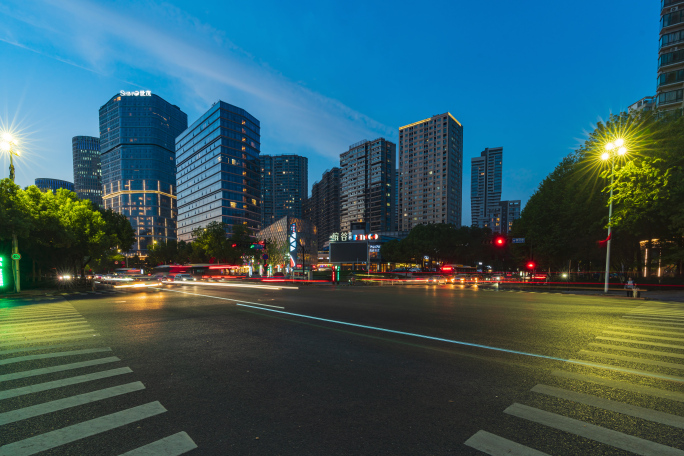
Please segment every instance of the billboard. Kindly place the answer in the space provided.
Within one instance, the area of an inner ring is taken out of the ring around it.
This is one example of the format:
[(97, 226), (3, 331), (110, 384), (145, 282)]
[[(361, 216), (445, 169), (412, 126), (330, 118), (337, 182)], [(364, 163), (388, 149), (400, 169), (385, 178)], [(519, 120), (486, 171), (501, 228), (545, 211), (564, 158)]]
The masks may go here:
[(368, 254), (367, 248), (368, 244), (365, 242), (330, 242), (330, 263), (366, 263)]

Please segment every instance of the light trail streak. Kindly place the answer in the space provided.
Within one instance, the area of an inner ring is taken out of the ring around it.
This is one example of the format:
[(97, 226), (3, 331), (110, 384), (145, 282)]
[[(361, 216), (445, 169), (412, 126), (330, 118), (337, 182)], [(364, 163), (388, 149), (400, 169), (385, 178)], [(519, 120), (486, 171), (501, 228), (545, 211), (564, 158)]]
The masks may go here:
[[(237, 303), (244, 302), (255, 305), (262, 306), (271, 307), (279, 309), (284, 309), (284, 307), (266, 304), (249, 302), (250, 301), (232, 299), (228, 298), (214, 296), (210, 295), (206, 295), (175, 290), (171, 290), (159, 288), (154, 288), (162, 291), (173, 292), (187, 294), (197, 296), (206, 297), (223, 300), (233, 301)], [(262, 309), (265, 310), (270, 310), (268, 309)], [(248, 306), (251, 307), (253, 306)]]
[[(254, 288), (267, 289), (279, 290), (284, 289), (296, 290), (299, 288), (297, 287), (280, 286), (264, 285), (240, 284), (236, 283), (225, 283), (203, 282), (195, 281), (197, 282), (191, 282), (164, 282), (165, 285), (197, 285), (206, 286), (229, 287)], [(154, 286), (158, 286), (156, 283)]]

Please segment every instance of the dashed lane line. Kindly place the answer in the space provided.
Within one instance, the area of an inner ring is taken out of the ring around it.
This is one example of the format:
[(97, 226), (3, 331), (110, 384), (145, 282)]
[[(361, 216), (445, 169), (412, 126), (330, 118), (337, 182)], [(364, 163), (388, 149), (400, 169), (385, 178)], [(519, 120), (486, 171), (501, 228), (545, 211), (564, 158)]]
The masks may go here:
[(644, 456), (684, 456), (684, 451), (636, 437), (589, 423), (542, 410), (516, 403), (505, 409), (504, 413), (524, 419), (599, 442), (634, 453)]
[(482, 430), (480, 430), (466, 441), (464, 444), (479, 451), (483, 452), (491, 456), (549, 456), (548, 454), (525, 446)]
[(144, 385), (140, 382), (134, 382), (117, 386), (78, 395), (18, 409), (0, 414), (0, 425), (3, 425), (58, 411), (102, 400), (145, 389)]
[(172, 435), (131, 451), (124, 453), (121, 456), (178, 456), (198, 447), (186, 432), (179, 432), (179, 433)]
[(160, 403), (155, 401), (150, 403), (128, 409), (49, 432), (32, 437), (0, 447), (0, 456), (28, 456), (107, 431), (138, 421), (158, 415), (167, 411)]
[(598, 408), (670, 426), (684, 429), (684, 417), (637, 406), (627, 404), (610, 400), (587, 394), (563, 389), (547, 385), (537, 384), (531, 391), (542, 394), (579, 403)]
[(13, 380), (36, 376), (69, 370), (115, 362), (120, 361), (119, 357), (106, 357), (87, 361), (72, 363), (25, 371), (8, 374), (0, 375), (0, 382)]

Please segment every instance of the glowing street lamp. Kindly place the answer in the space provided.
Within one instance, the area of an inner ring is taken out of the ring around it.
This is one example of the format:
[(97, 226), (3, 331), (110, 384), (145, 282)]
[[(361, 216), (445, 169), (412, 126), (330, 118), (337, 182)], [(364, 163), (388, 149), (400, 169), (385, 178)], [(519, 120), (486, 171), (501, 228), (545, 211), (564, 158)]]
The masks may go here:
[(605, 145), (605, 152), (601, 155), (601, 159), (604, 161), (610, 160), (611, 170), (611, 181), (609, 203), (608, 235), (607, 240), (606, 265), (604, 287), (604, 293), (608, 294), (609, 284), (610, 264), (611, 242), (612, 224), (611, 226), (613, 207), (613, 200), (612, 202), (615, 162), (615, 158), (622, 157), (627, 154), (627, 149), (624, 145), (624, 140), (621, 138), (617, 138), (614, 142), (610, 142)]
[[(15, 180), (15, 171), (13, 163), (13, 156), (20, 156), (19, 152), (14, 150), (14, 146), (16, 146), (16, 139), (8, 132), (2, 132), (2, 140), (0, 143), (0, 149), (8, 153), (10, 158), (9, 177), (13, 183)], [(12, 233), (12, 266), (15, 284), (15, 291), (20, 293), (20, 275), (19, 260), (20, 256), (18, 250), (18, 240), (16, 234)]]

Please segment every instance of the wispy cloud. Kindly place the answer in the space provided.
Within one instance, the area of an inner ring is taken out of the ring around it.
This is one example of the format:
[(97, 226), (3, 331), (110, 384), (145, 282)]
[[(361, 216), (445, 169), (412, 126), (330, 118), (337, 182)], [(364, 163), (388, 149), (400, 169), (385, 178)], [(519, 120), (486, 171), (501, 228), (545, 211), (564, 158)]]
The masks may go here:
[(84, 0), (45, 0), (28, 13), (4, 12), (25, 23), (48, 42), (47, 48), (27, 45), (16, 33), (4, 40), (95, 73), (117, 77), (117, 70), (123, 66), (169, 80), (171, 86), (179, 87), (178, 93), (165, 94), (168, 101), (179, 105), (187, 111), (204, 112), (218, 98), (244, 108), (262, 121), (262, 152), (269, 153), (308, 151), (335, 158), (351, 144), (361, 139), (377, 136), (393, 137), (395, 130), (350, 108), (342, 102), (313, 91), (288, 79), (233, 44), (224, 32), (215, 29), (174, 6), (156, 2), (117, 3), (116, 7)]

